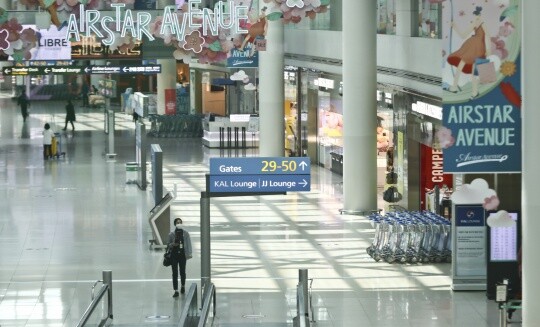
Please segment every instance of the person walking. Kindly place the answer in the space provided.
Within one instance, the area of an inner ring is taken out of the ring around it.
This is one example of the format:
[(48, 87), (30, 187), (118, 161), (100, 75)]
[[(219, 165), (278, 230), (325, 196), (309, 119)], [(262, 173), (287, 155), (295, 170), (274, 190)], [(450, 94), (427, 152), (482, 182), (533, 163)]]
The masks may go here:
[(71, 101), (72, 100), (68, 100), (68, 103), (65, 108), (66, 110), (65, 127), (61, 130), (66, 131), (68, 123), (69, 121), (71, 124), (73, 132), (75, 130), (73, 122), (76, 120), (75, 112), (74, 107)]
[(52, 149), (52, 141), (54, 136), (54, 132), (51, 129), (49, 123), (44, 124), (43, 139), (43, 152), (44, 160), (46, 160), (51, 157), (53, 156)]
[(181, 288), (179, 293), (185, 294), (186, 266), (187, 260), (192, 258), (192, 248), (190, 236), (188, 232), (182, 228), (182, 219), (177, 217), (174, 221), (174, 230), (169, 234), (168, 247), (168, 251), (171, 251), (172, 266), (172, 277), (174, 293), (173, 297), (179, 297), (178, 286), (178, 272), (180, 269)]
[(90, 93), (89, 87), (86, 81), (83, 81), (81, 88), (82, 106), (85, 108), (89, 106), (89, 91)]
[(17, 104), (21, 107), (21, 112), (23, 119), (23, 121), (24, 123), (29, 115), (28, 110), (29, 102), (28, 98), (24, 89), (23, 88), (21, 95), (20, 94), (17, 100)]

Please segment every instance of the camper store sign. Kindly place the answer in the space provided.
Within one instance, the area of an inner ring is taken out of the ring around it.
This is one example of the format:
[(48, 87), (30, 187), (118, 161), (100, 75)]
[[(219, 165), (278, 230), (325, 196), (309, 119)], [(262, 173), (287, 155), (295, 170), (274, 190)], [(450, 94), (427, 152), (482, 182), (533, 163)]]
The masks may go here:
[[(99, 10), (85, 10), (83, 5), (79, 5), (79, 19), (74, 13), (69, 16), (66, 39), (74, 38), (78, 42), (81, 36), (89, 37), (93, 34), (102, 39), (102, 43), (108, 46), (113, 45), (117, 36), (124, 37), (130, 34), (134, 39), (141, 40), (144, 34), (151, 42), (155, 39), (149, 29), (152, 19), (151, 14), (143, 11), (134, 12), (130, 9), (122, 10), (126, 5), (122, 3), (111, 3), (114, 14), (113, 16), (102, 16)], [(189, 0), (187, 12), (181, 12), (182, 19), (179, 19), (175, 6), (164, 7), (162, 24), (159, 31), (160, 35), (173, 34), (180, 40), (184, 40), (186, 29), (195, 30), (202, 28), (202, 34), (217, 36), (220, 29), (230, 29), (235, 34), (245, 34), (249, 31), (240, 28), (240, 21), (248, 21), (248, 6), (237, 5), (232, 1), (227, 1), (227, 5), (222, 1), (217, 2), (213, 11), (207, 8), (197, 9), (192, 5), (200, 5), (202, 0)]]

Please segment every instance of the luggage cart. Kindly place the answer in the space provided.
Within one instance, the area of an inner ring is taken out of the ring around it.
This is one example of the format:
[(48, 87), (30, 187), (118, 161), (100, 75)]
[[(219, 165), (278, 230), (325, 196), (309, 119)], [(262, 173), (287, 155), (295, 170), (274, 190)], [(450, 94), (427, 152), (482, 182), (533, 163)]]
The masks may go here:
[(54, 158), (58, 159), (61, 157), (65, 158), (65, 152), (62, 151), (62, 138), (61, 133), (54, 133), (54, 137), (52, 138), (51, 149), (52, 154), (51, 157)]

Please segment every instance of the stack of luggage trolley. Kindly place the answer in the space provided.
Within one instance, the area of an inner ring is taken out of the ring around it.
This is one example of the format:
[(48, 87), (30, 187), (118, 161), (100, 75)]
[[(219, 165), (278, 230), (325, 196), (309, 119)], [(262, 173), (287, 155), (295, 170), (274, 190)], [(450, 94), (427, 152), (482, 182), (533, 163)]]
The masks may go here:
[(381, 260), (391, 263), (395, 262), (400, 263), (430, 263), (451, 262), (451, 222), (440, 215), (427, 211), (421, 212), (390, 212), (383, 215), (376, 213), (367, 216), (376, 230), (372, 244), (365, 250), (376, 262)]

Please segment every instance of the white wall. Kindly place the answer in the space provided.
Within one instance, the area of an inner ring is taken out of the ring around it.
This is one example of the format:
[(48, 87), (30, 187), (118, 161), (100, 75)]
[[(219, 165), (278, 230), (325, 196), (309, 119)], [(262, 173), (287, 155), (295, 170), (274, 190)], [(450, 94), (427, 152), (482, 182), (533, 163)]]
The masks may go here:
[[(441, 76), (442, 58), (442, 52), (441, 40), (389, 35), (377, 35), (377, 66), (398, 69), (433, 76)], [(296, 54), (342, 60), (342, 42), (354, 42), (354, 40), (342, 40), (342, 31), (325, 31), (291, 30), (285, 29), (285, 53)], [(379, 82), (390, 83), (413, 89), (436, 96), (441, 96), (440, 86), (435, 86), (392, 76), (379, 74), (378, 78)], [(287, 59), (286, 64), (309, 68), (319, 69), (323, 71), (341, 74), (341, 67)]]

